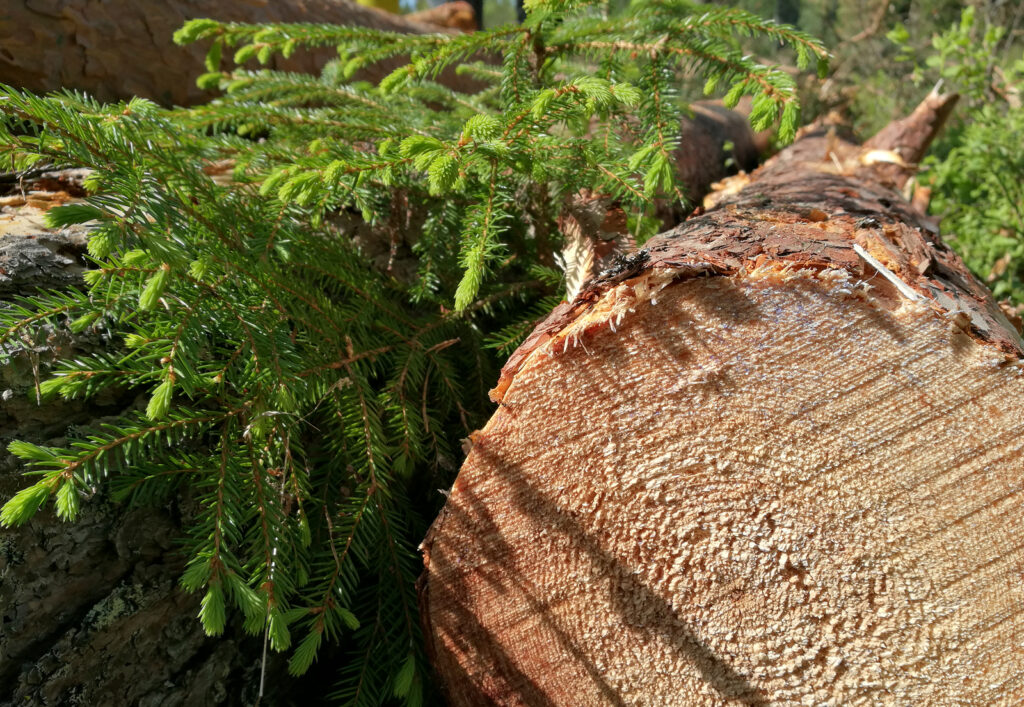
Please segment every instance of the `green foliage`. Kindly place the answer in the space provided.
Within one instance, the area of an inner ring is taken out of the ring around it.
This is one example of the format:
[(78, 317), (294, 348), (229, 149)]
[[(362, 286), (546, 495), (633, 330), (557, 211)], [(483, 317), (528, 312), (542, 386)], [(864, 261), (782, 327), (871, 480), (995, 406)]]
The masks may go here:
[[(421, 703), (430, 696), (413, 583), (420, 571), (416, 548), (458, 463), (458, 440), (487, 417), (486, 389), (499, 365), (490, 350), (506, 352), (524, 336), (531, 320), (558, 299), (560, 274), (548, 266), (558, 239), (556, 218), (564, 197), (584, 187), (619, 198), (639, 230), (654, 198), (684, 199), (670, 156), (677, 146), (683, 75), (699, 74), (709, 93), (721, 87), (730, 103), (749, 93), (759, 128), (779, 120), (781, 136), (791, 138), (799, 118), (792, 76), (749, 58), (739, 41), (756, 35), (792, 47), (801, 66), (821, 65), (826, 52), (808, 35), (740, 11), (665, 0), (636, 2), (610, 20), (602, 4), (572, 0), (536, 0), (524, 25), (468, 35), (396, 35), (366, 28), (311, 25), (256, 26), (194, 20), (176, 33), (177, 42), (210, 41), (202, 85), (220, 87), (225, 95), (205, 106), (169, 111), (143, 100), (108, 106), (71, 93), (39, 98), (5, 87), (0, 94), (0, 154), (17, 168), (37, 163), (91, 167), (88, 203), (52, 210), (51, 225), (93, 222), (86, 292), (37, 293), (0, 312), (0, 356), (41, 326), (67, 324), (79, 332), (100, 326), (115, 338), (110, 350), (59, 362), (39, 394), (83, 399), (111, 390), (140, 394), (146, 405), (57, 449), (16, 442), (11, 448), (40, 479), (5, 503), (0, 523), (23, 524), (51, 497), (61, 517), (74, 519), (82, 499), (103, 484), (119, 499), (150, 503), (187, 488), (201, 508), (188, 531), (183, 587), (203, 594), (199, 618), (208, 633), (220, 634), (236, 614), (249, 632), (265, 632), (271, 648), (292, 651), (289, 669), (301, 675), (326, 643), (339, 644), (352, 658), (343, 666), (336, 698), (345, 704)], [(237, 64), (327, 45), (340, 55), (317, 76), (221, 68), (231, 54)], [(371, 239), (390, 245), (389, 265), (377, 267), (338, 219), (358, 222)], [(352, 79), (362, 66), (401, 55), (412, 58), (375, 86)], [(404, 234), (415, 229), (413, 276), (391, 268)], [(437, 80), (450, 69), (484, 82), (476, 93), (456, 93)], [(224, 186), (206, 173), (228, 159), (234, 183)], [(479, 60), (501, 55), (500, 68)]]
[(1001, 66), (1004, 62), (999, 53), (1004, 44), (1006, 28), (996, 25), (980, 26), (976, 18), (975, 8), (968, 6), (962, 12), (959, 20), (943, 31), (932, 36), (927, 50), (915, 49), (910, 33), (902, 23), (898, 23), (886, 36), (900, 48), (899, 60), (912, 64), (913, 69), (909, 77), (915, 85), (942, 80), (948, 88), (959, 93), (971, 109), (985, 105), (994, 100), (1005, 99), (1007, 90), (1012, 89), (1021, 66), (1018, 60), (1018, 68), (1011, 67), (1005, 72)]
[(1018, 306), (1024, 304), (1024, 151), (1024, 112), (1021, 108), (1021, 96), (1024, 91), (1024, 58), (1011, 63), (1000, 57), (997, 50), (1005, 35), (1004, 27), (992, 26), (984, 29), (979, 39), (973, 8), (966, 8), (959, 22), (932, 39), (937, 53), (926, 62), (966, 98), (968, 113), (939, 144), (935, 156), (927, 161), (928, 172), (925, 178), (933, 189), (931, 209), (942, 217), (943, 230), (974, 272), (988, 280), (996, 297), (1009, 299)]
[(972, 270), (988, 280), (997, 298), (1009, 298), (1017, 305), (1024, 304), (1024, 154), (1020, 147), (1024, 142), (1024, 114), (1021, 110), (1002, 112), (995, 105), (976, 111), (971, 123), (961, 128), (945, 157), (929, 161), (931, 168), (929, 180), (933, 188), (932, 211), (943, 216), (943, 230)]

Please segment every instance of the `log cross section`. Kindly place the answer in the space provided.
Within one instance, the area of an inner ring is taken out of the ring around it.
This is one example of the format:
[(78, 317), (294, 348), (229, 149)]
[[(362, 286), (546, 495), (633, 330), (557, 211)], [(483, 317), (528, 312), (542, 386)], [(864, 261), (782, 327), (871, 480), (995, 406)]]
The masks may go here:
[(452, 705), (1019, 704), (1024, 698), (1024, 556), (1020, 517), (1024, 508), (1024, 344), (984, 289), (897, 190), (937, 129), (951, 99), (932, 95), (887, 144), (884, 131), (862, 149), (823, 131), (809, 133), (712, 210), (659, 237), (553, 312), (510, 360), (493, 395), (502, 404), (475, 440), (444, 509), (423, 544), (425, 567), (421, 598), (430, 649)]

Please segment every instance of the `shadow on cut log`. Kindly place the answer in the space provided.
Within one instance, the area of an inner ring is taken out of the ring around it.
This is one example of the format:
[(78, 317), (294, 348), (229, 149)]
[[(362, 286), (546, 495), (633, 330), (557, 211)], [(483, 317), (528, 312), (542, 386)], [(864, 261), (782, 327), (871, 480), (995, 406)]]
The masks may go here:
[(425, 563), (421, 600), (429, 647), (452, 704), (679, 705), (760, 704), (1019, 704), (1024, 698), (1024, 581), (1020, 517), (1024, 504), (1024, 342), (926, 218), (903, 200), (898, 192), (956, 98), (931, 95), (899, 130), (884, 131), (863, 148), (812, 131), (753, 175), (749, 185), (705, 214), (663, 234), (553, 313), (509, 360), (492, 395), (501, 405), (475, 442), (445, 507), (422, 546)]

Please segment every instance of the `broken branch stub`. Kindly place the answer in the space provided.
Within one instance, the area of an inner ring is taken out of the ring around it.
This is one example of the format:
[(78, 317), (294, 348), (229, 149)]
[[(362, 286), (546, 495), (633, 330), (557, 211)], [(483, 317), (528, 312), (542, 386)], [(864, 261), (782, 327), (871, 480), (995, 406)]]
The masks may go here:
[(509, 361), (492, 396), (502, 404), (475, 440), (445, 507), (422, 546), (425, 563), (421, 600), (429, 648), (452, 704), (798, 704), (802, 703), (1011, 704), (1024, 699), (1024, 590), (1019, 520), (1024, 502), (1024, 343), (980, 284), (939, 238), (932, 225), (888, 186), (889, 176), (854, 158), (863, 148), (812, 133), (754, 174), (748, 187), (662, 236), (551, 313)]

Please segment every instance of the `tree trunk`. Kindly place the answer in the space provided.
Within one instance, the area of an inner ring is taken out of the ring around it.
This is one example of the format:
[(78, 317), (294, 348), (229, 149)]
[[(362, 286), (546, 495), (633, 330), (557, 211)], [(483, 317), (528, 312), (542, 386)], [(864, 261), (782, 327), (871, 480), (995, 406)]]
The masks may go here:
[[(356, 25), (407, 33), (441, 32), (438, 27), (341, 0), (4, 0), (0, 9), (0, 82), (42, 93), (64, 88), (82, 90), (103, 101), (142, 96), (169, 105), (187, 105), (209, 100), (214, 94), (196, 88), (195, 78), (204, 71), (205, 43), (181, 47), (173, 44), (172, 35), (186, 20), (203, 17), (236, 22), (311, 22)], [(331, 49), (297, 52), (290, 60), (275, 57), (270, 68), (315, 73), (337, 53)], [(388, 73), (397, 63), (366, 68), (365, 78), (376, 81)], [(446, 74), (447, 82), (465, 86), (467, 81)]]
[(1020, 539), (1024, 492), (1024, 344), (984, 288), (940, 240), (934, 226), (897, 192), (953, 103), (933, 94), (911, 117), (859, 148), (822, 129), (809, 133), (754, 174), (748, 185), (709, 211), (654, 239), (611, 275), (590, 283), (574, 301), (559, 306), (510, 359), (492, 396), (501, 404), (487, 426), (472, 435), (472, 450), (422, 548), (425, 564), (421, 600), (429, 647), (452, 704), (693, 705), (744, 704), (1019, 704), (1024, 698), (1024, 556)]
[[(737, 171), (752, 171), (759, 163), (761, 155), (768, 151), (768, 133), (753, 133), (748, 120), (751, 105), (745, 100), (734, 110), (728, 109), (719, 101), (698, 101), (689, 105), (693, 115), (683, 118), (680, 142), (674, 156), (677, 169), (687, 197), (697, 205), (712, 188), (712, 184)], [(668, 226), (676, 226), (678, 220)]]

